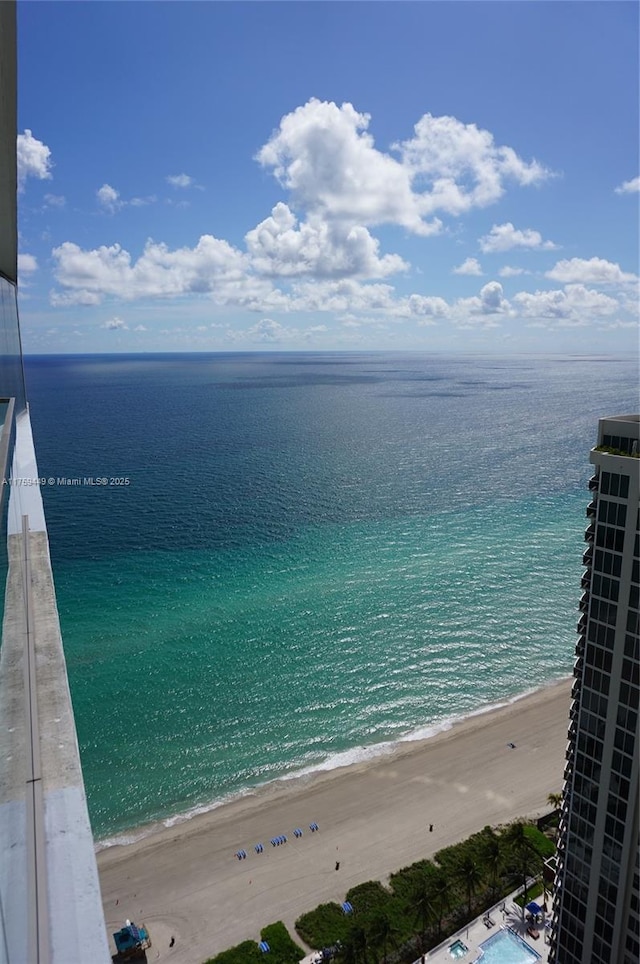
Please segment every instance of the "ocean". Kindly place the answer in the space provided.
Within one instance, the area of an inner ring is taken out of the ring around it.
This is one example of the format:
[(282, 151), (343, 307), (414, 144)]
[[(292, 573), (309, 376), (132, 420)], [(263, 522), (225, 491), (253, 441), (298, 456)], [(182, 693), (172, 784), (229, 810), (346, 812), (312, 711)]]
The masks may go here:
[(417, 739), (565, 676), (572, 669), (591, 448), (600, 416), (637, 410), (637, 366), (631, 359), (604, 357), (506, 357), (371, 353), (230, 353), (27, 357), (26, 376), (40, 476), (52, 479), (43, 489), (57, 596), (92, 826), (102, 845), (133, 838), (158, 822), (170, 824), (273, 781), (390, 752), (398, 741)]

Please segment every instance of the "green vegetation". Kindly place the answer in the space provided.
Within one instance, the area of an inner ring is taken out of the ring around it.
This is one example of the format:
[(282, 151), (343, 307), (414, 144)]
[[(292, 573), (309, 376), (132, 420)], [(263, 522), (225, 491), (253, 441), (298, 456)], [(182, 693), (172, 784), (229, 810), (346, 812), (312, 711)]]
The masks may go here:
[(313, 948), (320, 948), (331, 945), (337, 941), (345, 939), (348, 933), (350, 925), (348, 918), (343, 912), (340, 906), (334, 902), (320, 905), (312, 911), (301, 916), (296, 922), (296, 930), (301, 939), (309, 946)]
[(305, 955), (304, 950), (293, 941), (284, 924), (280, 921), (263, 928), (261, 932), (261, 939), (267, 942), (270, 947), (268, 958), (259, 950), (258, 944), (253, 941), (246, 941), (207, 960), (204, 964), (259, 964), (266, 964), (267, 959), (270, 964), (297, 964)]
[(269, 962), (275, 962), (275, 964), (297, 964), (305, 955), (305, 951), (293, 941), (283, 922), (279, 921), (262, 929), (260, 937), (270, 945)]
[[(533, 825), (520, 822), (501, 828), (486, 827), (463, 842), (436, 852), (433, 861), (421, 860), (391, 875), (388, 888), (378, 881), (368, 881), (350, 889), (344, 897), (354, 908), (354, 914), (345, 914), (337, 903), (322, 904), (296, 921), (296, 930), (302, 941), (313, 948), (341, 945), (337, 960), (342, 964), (408, 964), (439, 943), (444, 933), (452, 933), (532, 877), (539, 878), (544, 861), (556, 851), (553, 842)], [(269, 955), (262, 955), (256, 943), (247, 941), (209, 960), (207, 964), (296, 964), (306, 953), (291, 939), (282, 921), (262, 929), (261, 936), (271, 947)], [(536, 884), (516, 901), (522, 906), (544, 894), (542, 885)]]
[(613, 447), (601, 445), (595, 448), (596, 451), (618, 456), (634, 458), (640, 458), (640, 452), (637, 451), (633, 452), (624, 451)]
[[(536, 884), (529, 892), (527, 896), (527, 903), (533, 900), (539, 903), (538, 898), (543, 897), (545, 893), (542, 884)], [(524, 895), (515, 898), (514, 903), (521, 907), (525, 907), (524, 899)]]
[(264, 964), (263, 955), (259, 950), (257, 944), (253, 941), (245, 941), (238, 945), (217, 955), (213, 958), (208, 959), (204, 964)]
[[(319, 948), (340, 942), (342, 946), (338, 959), (343, 964), (401, 964), (412, 961), (439, 943), (444, 933), (456, 930), (530, 878), (540, 875), (544, 859), (555, 852), (554, 844), (533, 825), (518, 823), (499, 829), (488, 827), (461, 843), (435, 853), (433, 861), (422, 860), (391, 875), (388, 888), (376, 881), (370, 881), (350, 890), (345, 897), (354, 907), (354, 915), (344, 915), (337, 904), (324, 905), (296, 921), (296, 931), (309, 946)], [(536, 886), (524, 895), (526, 903), (543, 893), (542, 887)]]

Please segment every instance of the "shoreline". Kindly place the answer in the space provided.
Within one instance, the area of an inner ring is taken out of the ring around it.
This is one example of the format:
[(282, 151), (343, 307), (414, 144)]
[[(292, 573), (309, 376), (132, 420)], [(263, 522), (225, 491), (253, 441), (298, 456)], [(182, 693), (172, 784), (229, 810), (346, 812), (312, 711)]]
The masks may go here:
[[(115, 847), (127, 847), (169, 830), (176, 828), (221, 809), (277, 791), (280, 787), (284, 791), (301, 781), (309, 782), (322, 775), (347, 771), (418, 750), (434, 739), (455, 729), (470, 721), (516, 704), (548, 689), (559, 685), (573, 677), (565, 676), (537, 687), (526, 690), (502, 701), (485, 705), (459, 716), (448, 717), (432, 724), (426, 724), (396, 739), (340, 751), (311, 766), (304, 766), (283, 775), (213, 800), (209, 803), (197, 804), (155, 820), (143, 822), (100, 838), (95, 838), (95, 852), (98, 854)], [(356, 759), (346, 759), (355, 754)]]
[[(170, 960), (175, 964), (197, 964), (244, 939), (259, 939), (260, 927), (282, 919), (292, 932), (297, 916), (328, 900), (341, 901), (349, 888), (370, 879), (386, 880), (389, 874), (481, 830), (487, 824), (494, 826), (548, 811), (547, 795), (561, 788), (567, 734), (571, 678), (563, 678), (495, 708), (477, 711), (427, 739), (399, 742), (396, 751), (346, 766), (268, 783), (255, 792), (149, 834), (132, 843), (103, 848), (97, 856), (107, 927), (114, 932), (126, 917), (149, 926), (154, 943), (153, 960)], [(269, 840), (280, 833), (288, 835), (288, 844), (274, 848)], [(235, 852), (245, 849), (248, 859), (237, 860)], [(316, 821), (320, 831), (310, 834), (308, 826)], [(264, 843), (264, 853), (256, 855), (254, 845)], [(293, 829), (304, 830), (302, 838), (294, 838)]]

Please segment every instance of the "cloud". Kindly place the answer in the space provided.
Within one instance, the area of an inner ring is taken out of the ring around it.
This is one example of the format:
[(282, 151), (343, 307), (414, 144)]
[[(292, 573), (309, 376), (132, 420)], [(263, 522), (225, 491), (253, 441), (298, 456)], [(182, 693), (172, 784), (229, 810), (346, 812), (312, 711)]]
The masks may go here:
[(546, 272), (545, 277), (564, 283), (597, 284), (621, 284), (638, 281), (637, 275), (623, 272), (617, 263), (613, 263), (601, 258), (594, 257), (588, 260), (577, 258), (559, 261), (551, 270)]
[(101, 327), (111, 330), (128, 330), (128, 325), (119, 317), (116, 316), (111, 319), (107, 320)]
[(272, 169), (279, 182), (291, 192), (295, 203), (311, 213), (321, 214), (325, 219), (341, 220), (348, 224), (372, 225), (386, 223), (396, 223), (418, 234), (435, 233), (440, 230), (440, 223), (424, 223), (411, 187), (411, 174), (399, 161), (375, 148), (373, 138), (367, 131), (371, 115), (359, 113), (348, 102), (339, 107), (334, 103), (313, 99), (282, 118), (279, 128), (257, 154), (257, 159), (264, 167)]
[(157, 195), (150, 195), (145, 197), (134, 197), (128, 202), (120, 202), (123, 203), (127, 203), (133, 207), (140, 207), (149, 205), (157, 202)]
[(636, 193), (640, 191), (640, 176), (639, 176), (623, 183), (614, 189), (616, 194)]
[(527, 273), (523, 268), (509, 266), (505, 266), (499, 270), (498, 274), (502, 277), (506, 277), (506, 278), (518, 276)]
[(138, 332), (144, 332), (148, 330), (144, 325), (140, 324), (133, 329), (133, 331)]
[(58, 195), (47, 193), (44, 198), (45, 206), (49, 208), (63, 208), (66, 204), (66, 199), (63, 195)]
[(550, 241), (543, 241), (541, 234), (533, 229), (517, 230), (511, 222), (500, 225), (494, 225), (488, 234), (479, 239), (480, 248), (484, 253), (503, 252), (517, 247), (547, 250), (555, 249), (557, 245)]
[(398, 255), (390, 254), (379, 257), (379, 242), (373, 238), (365, 227), (330, 224), (318, 217), (314, 217), (300, 224), (287, 205), (281, 202), (273, 208), (271, 215), (246, 234), (245, 240), (253, 268), (261, 274), (280, 277), (311, 276), (318, 278), (341, 277), (358, 277), (377, 278), (408, 269), (409, 265)]
[(280, 323), (268, 318), (264, 318), (247, 330), (247, 335), (253, 340), (268, 342), (275, 342), (279, 341), (286, 330)]
[[(246, 257), (226, 242), (204, 234), (194, 248), (183, 248), (172, 251), (164, 244), (148, 241), (140, 258), (133, 262), (130, 253), (117, 244), (87, 251), (72, 242), (65, 242), (52, 251), (57, 281), (70, 291), (58, 298), (51, 299), (53, 304), (98, 303), (108, 296), (129, 300), (152, 297), (173, 297), (188, 294), (210, 294), (219, 296), (223, 304), (227, 299), (226, 285), (235, 285), (235, 296), (240, 283), (246, 280)], [(248, 283), (244, 301), (256, 293)]]
[(44, 143), (33, 137), (31, 130), (25, 129), (24, 134), (18, 134), (16, 147), (17, 161), (17, 170), (18, 190), (22, 193), (27, 177), (34, 177), (41, 180), (51, 179), (51, 151)]
[(415, 138), (395, 146), (401, 153), (404, 165), (421, 179), (427, 178), (432, 189), (421, 195), (421, 208), (424, 214), (439, 210), (458, 215), (476, 207), (484, 207), (499, 200), (505, 192), (505, 182), (511, 180), (520, 185), (537, 184), (551, 176), (551, 172), (534, 160), (530, 163), (523, 161), (512, 148), (496, 145), (490, 132), (480, 129), (474, 124), (465, 124), (451, 116), (435, 117), (426, 113), (415, 126)]
[(54, 290), (50, 291), (49, 297), (50, 303), (53, 307), (66, 307), (74, 305), (92, 306), (100, 304), (103, 299), (99, 294), (82, 288), (60, 292)]
[(396, 224), (422, 236), (439, 233), (443, 223), (432, 215), (439, 211), (456, 215), (494, 202), (503, 195), (508, 179), (520, 184), (535, 184), (550, 175), (537, 161), (527, 165), (511, 148), (496, 146), (490, 133), (462, 123), (455, 118), (424, 115), (414, 127), (414, 138), (392, 146), (400, 159), (377, 149), (369, 131), (370, 115), (358, 112), (349, 102), (339, 107), (334, 103), (312, 99), (281, 119), (279, 127), (257, 154), (257, 160), (266, 168), (271, 169), (281, 184), (292, 193), (293, 204), (328, 221), (363, 225)]
[(425, 296), (417, 294), (413, 294), (399, 300), (389, 309), (389, 313), (397, 317), (416, 319), (419, 325), (436, 324), (436, 319), (442, 319), (448, 317), (450, 310), (448, 303), (440, 297), (434, 296)]
[(184, 173), (167, 176), (165, 179), (170, 185), (177, 188), (186, 189), (194, 184), (194, 179), (190, 176)]
[(28, 275), (34, 272), (38, 269), (37, 259), (33, 255), (26, 253), (18, 253), (18, 270), (21, 275)]
[(107, 183), (105, 183), (101, 188), (96, 191), (96, 196), (100, 205), (111, 213), (113, 213), (122, 206), (119, 192)]
[(481, 276), (483, 272), (477, 259), (469, 257), (461, 264), (453, 269), (452, 273), (460, 275), (468, 275)]
[(459, 327), (471, 327), (480, 324), (486, 327), (496, 327), (499, 323), (498, 316), (507, 316), (510, 310), (509, 302), (505, 299), (502, 286), (499, 282), (493, 281), (484, 285), (477, 296), (457, 300), (451, 307), (450, 314), (451, 320)]
[(538, 291), (534, 293), (522, 292), (515, 295), (512, 300), (522, 317), (561, 322), (577, 326), (589, 324), (593, 319), (609, 316), (621, 308), (619, 302), (615, 299), (579, 284), (569, 284), (562, 290)]

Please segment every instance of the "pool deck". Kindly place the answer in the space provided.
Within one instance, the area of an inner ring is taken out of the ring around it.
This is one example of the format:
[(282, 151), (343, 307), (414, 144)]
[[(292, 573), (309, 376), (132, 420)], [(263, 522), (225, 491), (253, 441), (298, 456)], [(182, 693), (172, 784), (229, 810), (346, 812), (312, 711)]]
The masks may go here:
[[(504, 927), (508, 927), (524, 940), (529, 947), (540, 955), (539, 964), (548, 964), (549, 945), (546, 940), (546, 930), (543, 924), (538, 925), (540, 936), (534, 940), (527, 933), (527, 921), (523, 924), (521, 912), (513, 905), (513, 898), (520, 892), (516, 891), (507, 898), (502, 900), (456, 933), (451, 935), (437, 947), (430, 951), (423, 958), (424, 964), (453, 964), (455, 960), (468, 964), (473, 964), (481, 956), (481, 944)], [(465, 955), (455, 958), (451, 955), (449, 948), (457, 940), (462, 941), (468, 949)], [(488, 915), (495, 926), (487, 927), (483, 919)], [(552, 914), (548, 913), (545, 919), (550, 920)], [(421, 964), (420, 958), (414, 964)]]

